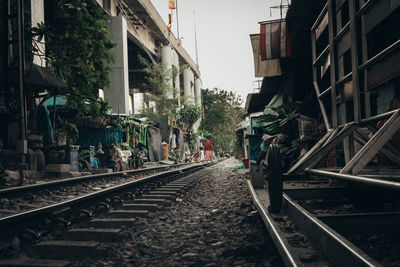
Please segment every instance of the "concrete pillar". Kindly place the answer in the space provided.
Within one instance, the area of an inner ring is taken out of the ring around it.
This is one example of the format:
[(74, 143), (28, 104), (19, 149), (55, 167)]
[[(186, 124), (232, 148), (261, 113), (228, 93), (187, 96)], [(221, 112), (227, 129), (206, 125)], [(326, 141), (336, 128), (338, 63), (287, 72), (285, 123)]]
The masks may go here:
[(195, 102), (196, 106), (201, 108), (201, 94), (202, 82), (200, 78), (197, 78), (195, 79), (194, 88)]
[(174, 81), (175, 86), (174, 87), (174, 98), (176, 98), (178, 103), (178, 107), (182, 106), (181, 105), (180, 92), (180, 78), (179, 71), (180, 73), (179, 60), (179, 56), (175, 50), (173, 50), (172, 53), (172, 65), (175, 67), (177, 71)]
[(129, 86), (128, 65), (127, 32), (126, 20), (121, 16), (110, 17), (109, 29), (110, 39), (117, 45), (112, 50), (114, 57), (114, 63), (111, 63), (110, 67), (112, 70), (109, 74), (112, 83), (110, 88), (104, 88), (104, 96), (112, 108), (112, 113), (129, 114)]
[(176, 66), (175, 67), (177, 68), (178, 72), (175, 78), (175, 98), (177, 98), (178, 103), (178, 107), (181, 107), (181, 92), (180, 94), (181, 90), (180, 85), (179, 64)]
[(190, 68), (186, 68), (183, 73), (184, 85), (184, 103), (187, 104), (195, 104), (194, 99), (194, 76), (192, 71)]
[[(161, 50), (161, 57), (162, 63), (165, 67), (170, 73), (172, 76), (172, 53), (173, 49), (171, 46), (167, 45), (165, 46), (163, 46)], [(170, 86), (171, 90), (167, 92), (164, 92), (168, 99), (172, 99), (173, 97), (173, 92), (172, 87), (173, 89), (173, 84), (172, 77), (168, 82), (168, 83)]]
[[(34, 28), (38, 23), (44, 22), (44, 0), (31, 0), (31, 23)], [(33, 45), (36, 45), (39, 50), (38, 53), (42, 56), (36, 55), (33, 56), (33, 63), (34, 63), (40, 66), (45, 67), (46, 66), (46, 62), (44, 58), (45, 52), (45, 38), (43, 38), (40, 43), (33, 40), (32, 41)]]

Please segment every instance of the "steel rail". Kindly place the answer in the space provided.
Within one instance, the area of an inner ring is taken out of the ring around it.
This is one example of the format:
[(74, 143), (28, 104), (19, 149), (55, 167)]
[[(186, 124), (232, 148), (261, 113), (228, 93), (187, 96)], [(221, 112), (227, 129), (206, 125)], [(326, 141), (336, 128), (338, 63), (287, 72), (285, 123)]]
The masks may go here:
[(305, 234), (310, 242), (321, 251), (321, 252), (333, 266), (380, 266), (380, 264), (371, 258), (361, 250), (342, 236), (309, 212), (292, 200), (288, 195), (284, 194), (283, 197), (283, 210), (287, 215), (290, 220), (294, 222), (297, 227)]
[(262, 204), (255, 191), (251, 181), (247, 180), (248, 185), (251, 195), (253, 202), (257, 209), (264, 222), (269, 233), (277, 248), (280, 255), (286, 266), (303, 266), (300, 260), (295, 253), (293, 248), (288, 242), (279, 228), (274, 222), (272, 218), (267, 210)]
[(347, 174), (343, 174), (332, 172), (314, 169), (307, 169), (304, 171), (314, 175), (331, 178), (335, 179), (339, 179), (347, 181), (356, 183), (365, 184), (391, 190), (400, 191), (400, 182), (378, 179), (371, 178), (358, 176)]
[[(115, 176), (123, 174), (132, 174), (149, 171), (155, 170), (166, 169), (169, 167), (167, 166), (157, 166), (155, 167), (147, 168), (117, 172), (88, 175), (76, 177), (57, 180), (44, 183), (39, 183), (30, 185), (14, 187), (10, 188), (2, 189), (0, 191), (0, 197), (5, 198), (3, 197), (8, 197), (11, 195), (20, 193), (25, 192), (30, 192), (34, 190), (43, 189), (54, 186), (63, 185), (91, 180), (107, 177)], [(174, 167), (174, 164), (169, 166)]]
[(201, 168), (209, 164), (196, 164), (190, 166), (178, 169), (171, 170), (150, 175), (141, 179), (128, 182), (108, 188), (98, 191), (80, 196), (76, 198), (68, 200), (55, 204), (15, 214), (4, 217), (0, 219), (0, 225), (4, 230), (4, 226), (9, 224), (18, 222), (24, 219), (29, 219), (52, 211), (59, 210), (63, 208), (72, 206), (87, 200), (92, 199), (98, 198), (111, 193), (125, 189), (129, 187), (141, 184), (145, 182), (151, 181), (162, 176), (171, 175), (192, 169)]

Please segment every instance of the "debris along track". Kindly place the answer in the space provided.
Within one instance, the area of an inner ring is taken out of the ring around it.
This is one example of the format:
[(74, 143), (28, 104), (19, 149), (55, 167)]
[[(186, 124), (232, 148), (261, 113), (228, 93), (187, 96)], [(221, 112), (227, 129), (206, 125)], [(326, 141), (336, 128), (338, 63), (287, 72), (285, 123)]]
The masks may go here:
[(269, 196), (266, 189), (254, 189), (253, 185), (248, 181), (252, 194), (253, 200), (261, 214), (287, 266), (396, 266), (400, 266), (400, 231), (398, 227), (400, 221), (399, 202), (398, 194), (393, 191), (372, 187), (360, 186), (353, 184), (339, 184), (332, 186), (328, 186), (328, 179), (311, 177), (306, 180), (297, 180), (284, 182), (282, 208), (279, 213), (272, 213), (268, 212)]
[[(65, 229), (76, 222), (99, 215), (103, 212), (107, 212), (110, 207), (117, 207), (124, 203), (125, 210), (113, 210), (107, 213), (116, 218), (107, 220), (98, 219), (99, 224), (110, 222), (116, 224), (120, 223), (117, 218), (128, 218), (122, 219), (122, 223), (132, 223), (133, 220), (126, 217), (142, 216), (146, 216), (149, 210), (171, 198), (174, 193), (173, 190), (178, 192), (187, 188), (187, 181), (173, 181), (194, 172), (208, 165), (198, 164), (193, 164), (190, 166), (173, 170), (165, 171), (143, 177), (140, 179), (127, 182), (94, 192), (79, 196), (75, 198), (24, 212), (0, 218), (0, 232), (1, 242), (0, 257), (7, 256), (15, 244), (9, 241), (16, 240), (22, 244), (33, 244), (45, 239), (52, 234), (57, 233), (57, 229)], [(80, 251), (79, 246), (84, 245), (82, 251), (91, 244), (82, 243), (75, 246)], [(11, 265), (13, 262), (4, 263), (5, 261), (1, 259), (0, 264)], [(133, 201), (131, 205), (125, 205), (126, 202)], [(45, 243), (41, 242), (41, 246), (45, 246)], [(100, 230), (101, 233), (108, 231)], [(59, 248), (61, 252), (64, 249)], [(51, 262), (49, 266), (54, 265)], [(51, 255), (51, 248), (49, 252)]]
[[(153, 196), (151, 201), (158, 200), (162, 202), (155, 205), (144, 202), (146, 198), (130, 200), (115, 208), (98, 214), (91, 221), (85, 220), (72, 224), (68, 229), (55, 227), (35, 245), (21, 239), (14, 239), (12, 246), (6, 253), (9, 259), (0, 259), (0, 265), (23, 264), (31, 266), (35, 263), (54, 266), (110, 266), (145, 266), (202, 265), (216, 266), (221, 265), (230, 266), (234, 265), (261, 266), (270, 263), (274, 266), (280, 266), (279, 257), (271, 242), (265, 242), (269, 239), (261, 220), (252, 207), (243, 175), (227, 165), (230, 159), (164, 185), (149, 193), (156, 195), (168, 195), (161, 200)], [(139, 206), (146, 206), (147, 214), (131, 213), (137, 209), (144, 209)], [(226, 168), (225, 172), (219, 169)], [(177, 202), (172, 204), (171, 199)], [(191, 186), (191, 191), (186, 189)], [(162, 209), (155, 208), (162, 206)]]
[[(79, 196), (98, 191), (114, 186), (139, 179), (143, 176), (166, 170), (168, 166), (155, 167), (114, 173), (98, 174), (72, 178), (64, 179), (38, 184), (10, 188), (0, 190), (0, 219), (8, 216), (24, 212), (75, 198)], [(171, 165), (171, 169), (179, 166)]]

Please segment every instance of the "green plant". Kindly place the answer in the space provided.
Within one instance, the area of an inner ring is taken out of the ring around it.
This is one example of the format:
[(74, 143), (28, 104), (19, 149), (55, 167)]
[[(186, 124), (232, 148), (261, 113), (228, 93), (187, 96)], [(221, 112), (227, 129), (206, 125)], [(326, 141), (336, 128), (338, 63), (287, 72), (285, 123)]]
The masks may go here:
[(150, 63), (144, 58), (139, 55), (139, 61), (141, 65), (146, 67), (142, 71), (146, 74), (145, 79), (146, 81), (144, 85), (143, 85), (145, 93), (144, 98), (145, 102), (153, 101), (155, 104), (155, 110), (151, 107), (147, 106), (141, 112), (148, 117), (153, 120), (157, 118), (161, 115), (167, 115), (170, 117), (175, 117), (178, 105), (177, 100), (170, 97), (176, 94), (176, 90), (171, 85), (171, 80), (173, 79), (173, 75), (177, 75), (177, 70), (165, 68), (167, 67), (161, 63)]
[(177, 120), (178, 126), (183, 127), (181, 128), (191, 129), (194, 127), (193, 126), (199, 118), (201, 114), (201, 110), (200, 108), (196, 106), (191, 104), (187, 104), (181, 109), (179, 111), (177, 115)]
[(201, 109), (195, 105), (189, 104), (185, 106), (181, 109), (180, 109), (177, 115), (177, 122), (179, 127), (181, 127), (186, 130), (188, 142), (191, 150), (193, 150), (196, 142), (196, 136), (193, 131), (193, 126), (195, 123), (199, 118), (201, 113)]
[(97, 102), (98, 94), (98, 89), (108, 87), (111, 83), (108, 74), (111, 69), (106, 64), (113, 61), (113, 57), (110, 50), (114, 47), (114, 43), (108, 38), (109, 33), (107, 32), (109, 18), (98, 5), (95, 0), (58, 0), (54, 5), (55, 11), (46, 18), (46, 24), (41, 23), (32, 28), (33, 36), (40, 41), (44, 38), (46, 39), (46, 59), (52, 69), (56, 74), (64, 79), (70, 87), (70, 92), (67, 97), (69, 106), (77, 109), (81, 116), (86, 116), (96, 115), (102, 110), (103, 104)]
[(235, 127), (242, 119), (242, 114), (245, 112), (241, 106), (241, 98), (233, 93), (215, 88), (213, 89), (208, 89), (202, 90), (202, 100), (204, 113), (204, 117), (201, 124), (200, 129), (204, 134), (206, 136), (213, 142), (215, 150), (232, 151), (234, 146), (235, 134)]
[(263, 126), (263, 132), (270, 134), (276, 134), (281, 133), (285, 134), (294, 138), (297, 136), (297, 128), (293, 126), (300, 114), (298, 110), (300, 106), (300, 103), (295, 103), (289, 102), (276, 107), (266, 107), (264, 111), (264, 115), (257, 119), (259, 123)]
[(67, 146), (68, 145), (76, 143), (77, 139), (79, 135), (79, 131), (76, 125), (73, 123), (58, 118), (58, 122), (56, 125), (55, 136), (58, 137), (65, 138), (67, 142)]
[(83, 170), (86, 169), (90, 171), (94, 170), (90, 163), (87, 159), (94, 155), (94, 151), (88, 150), (83, 150), (79, 152), (78, 157), (79, 165), (79, 169)]

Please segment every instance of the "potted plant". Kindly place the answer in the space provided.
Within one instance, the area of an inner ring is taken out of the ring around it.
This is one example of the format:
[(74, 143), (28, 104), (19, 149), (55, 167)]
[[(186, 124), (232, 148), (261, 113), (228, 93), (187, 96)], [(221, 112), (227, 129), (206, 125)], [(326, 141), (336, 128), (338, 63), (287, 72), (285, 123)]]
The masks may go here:
[(78, 129), (75, 124), (70, 122), (66, 121), (59, 120), (59, 126), (57, 130), (56, 128), (55, 135), (57, 145), (66, 145), (68, 146), (77, 142), (78, 135), (79, 133)]

